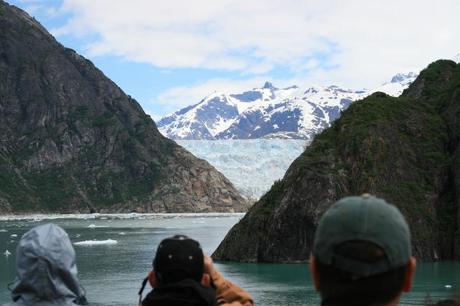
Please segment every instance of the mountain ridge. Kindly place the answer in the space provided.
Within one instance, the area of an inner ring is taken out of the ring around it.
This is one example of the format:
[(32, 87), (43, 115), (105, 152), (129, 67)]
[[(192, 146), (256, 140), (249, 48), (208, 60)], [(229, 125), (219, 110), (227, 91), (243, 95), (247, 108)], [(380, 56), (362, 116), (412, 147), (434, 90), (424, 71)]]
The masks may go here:
[(0, 0), (0, 118), (0, 213), (55, 212), (223, 212), (244, 211), (250, 206), (228, 180), (204, 160), (198, 159), (172, 141), (162, 136), (151, 118), (145, 114), (138, 102), (127, 95), (88, 60), (57, 42), (38, 22), (23, 11)]
[(261, 87), (239, 93), (213, 93), (196, 104), (189, 106), (159, 120), (158, 125), (160, 131), (169, 138), (179, 140), (207, 139), (211, 140), (222, 139), (290, 138), (311, 140), (313, 136), (329, 125), (340, 116), (340, 112), (346, 109), (353, 101), (361, 99), (375, 91), (382, 91), (397, 97), (416, 77), (415, 73), (411, 72), (406, 74), (397, 74), (388, 82), (373, 90), (356, 90), (344, 89), (334, 85), (313, 87), (302, 89), (295, 85), (284, 88), (278, 88), (268, 81)]

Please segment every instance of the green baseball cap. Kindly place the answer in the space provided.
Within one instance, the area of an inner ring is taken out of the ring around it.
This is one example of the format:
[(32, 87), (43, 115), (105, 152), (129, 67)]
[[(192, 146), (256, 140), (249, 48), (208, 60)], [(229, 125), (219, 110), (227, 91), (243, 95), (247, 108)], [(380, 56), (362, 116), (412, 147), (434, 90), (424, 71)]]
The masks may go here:
[[(361, 196), (346, 197), (338, 201), (327, 210), (320, 220), (315, 235), (313, 247), (313, 256), (323, 264), (351, 273), (354, 278), (362, 278), (383, 273), (396, 268), (402, 267), (408, 263), (411, 255), (411, 238), (408, 224), (398, 209), (384, 200), (370, 195), (366, 194)], [(384, 253), (381, 260), (371, 262), (357, 259), (359, 256), (354, 257), (344, 256), (339, 252), (340, 246), (346, 242), (369, 242), (380, 248)]]

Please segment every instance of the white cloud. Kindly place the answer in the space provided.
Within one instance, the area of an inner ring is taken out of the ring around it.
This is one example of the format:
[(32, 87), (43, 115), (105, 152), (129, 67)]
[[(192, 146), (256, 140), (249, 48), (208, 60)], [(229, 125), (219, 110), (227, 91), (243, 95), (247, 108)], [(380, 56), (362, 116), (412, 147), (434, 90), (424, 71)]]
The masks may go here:
[[(238, 92), (261, 86), (266, 79), (281, 87), (290, 85), (309, 86), (315, 84), (335, 84), (354, 88), (373, 87), (388, 79), (397, 72), (418, 71), (437, 58), (450, 58), (460, 51), (460, 29), (458, 21), (460, 0), (408, 0), (404, 1), (390, 0), (326, 0), (322, 1), (304, 0), (192, 0), (188, 1), (176, 0), (160, 1), (138, 0), (127, 1), (103, 0), (63, 0), (61, 7), (55, 7), (42, 0), (20, 0), (30, 6), (31, 11), (46, 10), (50, 15), (65, 13), (73, 16), (62, 26), (51, 31), (55, 35), (66, 35), (95, 38), (87, 47), (87, 56), (116, 55), (128, 60), (151, 64), (165, 70), (179, 68), (202, 68), (234, 70), (239, 77), (244, 76), (247, 80), (221, 79), (211, 79), (199, 84), (172, 88), (157, 95), (146, 107), (154, 119), (185, 106), (196, 103), (213, 91)], [(270, 76), (271, 70), (277, 67), (290, 71), (291, 75), (283, 79)]]
[(424, 67), (430, 62), (440, 58), (450, 58), (460, 50), (460, 41), (454, 38), (460, 34), (460, 29), (455, 11), (460, 10), (460, 1), (440, 1), (435, 4), (431, 1), (342, 1), (336, 3), (337, 7), (326, 15), (322, 15), (318, 20), (318, 26), (321, 25), (323, 35), (333, 39), (338, 45), (341, 51), (333, 57), (339, 67), (332, 71), (331, 78), (337, 80), (345, 80), (350, 84), (362, 84), (367, 86), (398, 71), (419, 70)]
[(311, 21), (308, 17), (320, 8), (314, 1), (295, 1), (288, 3), (281, 1), (254, 1), (232, 0), (211, 1), (207, 0), (187, 1), (174, 0), (166, 1), (123, 1), (101, 0), (96, 1), (76, 0), (65, 0), (61, 9), (74, 15), (67, 24), (52, 31), (56, 35), (84, 35), (97, 34), (101, 38), (88, 46), (88, 55), (115, 54), (136, 61), (149, 63), (159, 67), (174, 68), (181, 67), (223, 69), (261, 73), (268, 71), (276, 64), (287, 65), (296, 62), (298, 58), (323, 49), (322, 38), (310, 27)]
[(163, 68), (204, 68), (233, 70), (250, 74), (268, 73), (276, 65), (300, 74), (310, 70), (309, 75), (313, 80), (321, 80), (326, 72), (318, 66), (326, 64), (335, 68), (327, 71), (329, 82), (345, 82), (351, 86), (369, 86), (398, 71), (419, 70), (432, 60), (454, 56), (460, 49), (460, 28), (458, 24), (459, 0), (440, 0), (435, 2), (426, 0), (399, 1), (395, 0), (355, 0), (351, 1), (333, 0), (320, 1), (306, 0), (222, 0), (218, 1), (208, 0), (183, 1), (179, 0), (158, 1), (140, 0), (124, 1), (102, 0), (64, 0), (61, 9), (74, 15), (64, 26), (52, 32), (58, 35), (96, 35), (101, 38), (88, 45), (88, 55), (118, 55), (133, 61), (148, 63)]

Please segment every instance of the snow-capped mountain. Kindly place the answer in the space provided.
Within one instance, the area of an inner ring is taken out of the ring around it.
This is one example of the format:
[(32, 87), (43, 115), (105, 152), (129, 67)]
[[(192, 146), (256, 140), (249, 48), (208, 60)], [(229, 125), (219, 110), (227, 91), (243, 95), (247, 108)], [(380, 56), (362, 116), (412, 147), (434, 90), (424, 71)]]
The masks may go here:
[(368, 91), (370, 94), (377, 91), (383, 92), (391, 96), (396, 96), (394, 97), (400, 96), (404, 89), (406, 89), (415, 79), (419, 75), (413, 72), (410, 72), (406, 74), (400, 73), (394, 75), (390, 81), (385, 83), (371, 91)]
[(342, 110), (346, 109), (353, 101), (361, 99), (376, 91), (382, 91), (390, 95), (397, 96), (416, 78), (416, 73), (396, 74), (390, 81), (372, 90), (356, 90), (344, 89), (337, 86), (315, 87), (304, 89), (294, 86), (279, 89), (267, 81), (262, 88), (256, 88), (239, 94), (213, 93), (197, 104), (182, 109), (169, 116), (162, 118), (157, 124), (160, 131), (167, 137), (178, 140), (205, 139), (211, 140), (220, 139), (242, 139), (275, 138), (304, 139), (309, 140), (317, 133), (329, 126), (331, 122), (339, 117)]

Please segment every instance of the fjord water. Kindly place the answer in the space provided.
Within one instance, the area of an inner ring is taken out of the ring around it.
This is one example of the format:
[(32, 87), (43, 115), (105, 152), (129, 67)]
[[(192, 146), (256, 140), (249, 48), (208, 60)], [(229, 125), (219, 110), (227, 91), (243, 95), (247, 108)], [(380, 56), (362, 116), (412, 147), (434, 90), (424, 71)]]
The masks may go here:
[[(25, 219), (0, 218), (0, 305), (10, 300), (10, 293), (6, 286), (14, 279), (15, 271), (14, 267), (16, 247), (21, 235), (35, 225), (51, 222), (58, 224), (67, 231), (73, 243), (87, 241), (86, 245), (75, 245), (79, 275), (91, 305), (137, 305), (137, 292), (142, 280), (150, 269), (154, 251), (159, 242), (164, 238), (179, 233), (188, 235), (200, 241), (206, 253), (210, 254), (216, 248), (227, 232), (242, 216), (241, 214), (211, 214), (203, 215), (90, 215), (69, 218), (63, 218), (43, 219), (43, 216)], [(258, 264), (216, 263), (217, 268), (228, 278), (241, 286), (252, 294), (257, 305), (271, 306), (280, 305), (318, 305), (318, 299), (310, 280), (306, 264)], [(460, 283), (460, 263), (452, 262), (419, 264), (413, 292), (405, 296), (402, 305), (423, 305), (428, 295), (433, 301), (453, 294)], [(12, 253), (8, 256), (5, 255), (6, 250)]]

